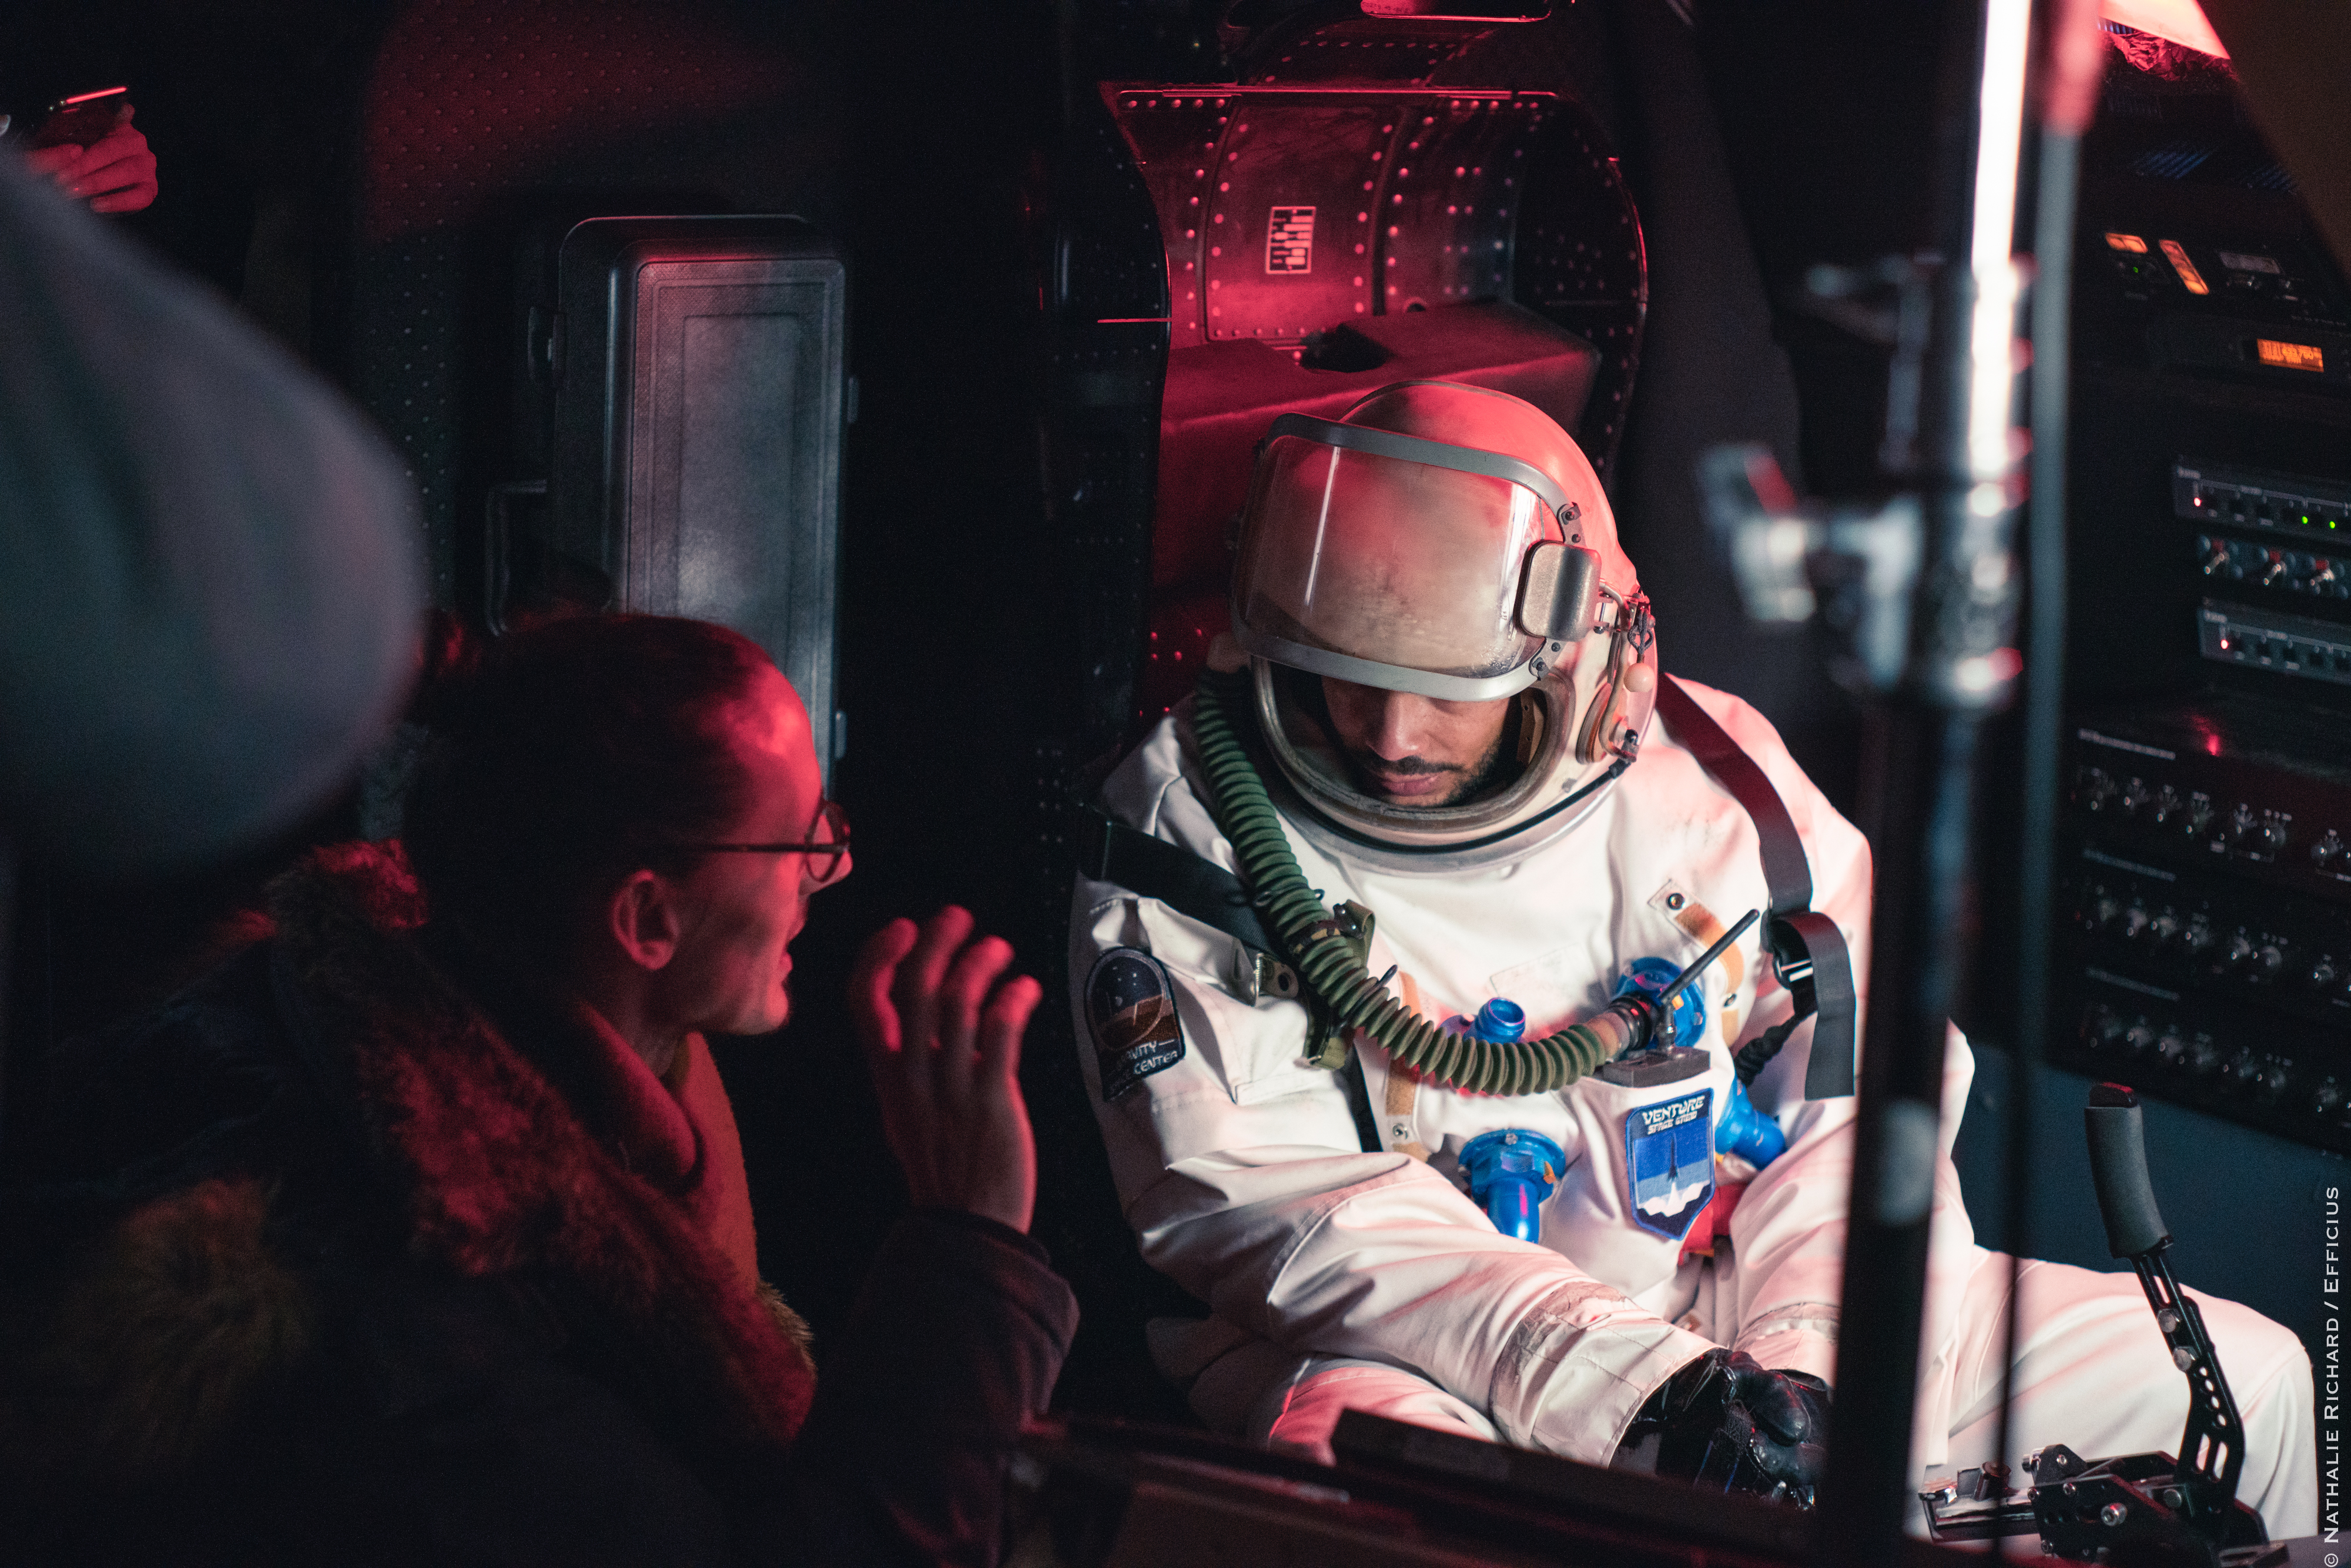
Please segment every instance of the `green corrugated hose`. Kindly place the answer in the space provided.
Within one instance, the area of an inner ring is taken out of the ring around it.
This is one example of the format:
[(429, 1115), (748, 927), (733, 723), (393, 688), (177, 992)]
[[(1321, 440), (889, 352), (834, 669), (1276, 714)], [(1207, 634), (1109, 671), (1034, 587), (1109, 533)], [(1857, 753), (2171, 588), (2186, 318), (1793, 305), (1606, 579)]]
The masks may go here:
[(1514, 1095), (1552, 1092), (1573, 1083), (1636, 1042), (1636, 1025), (1615, 1009), (1541, 1039), (1500, 1043), (1446, 1030), (1393, 998), (1368, 971), (1347, 918), (1335, 918), (1306, 882), (1235, 720), (1249, 701), (1249, 675), (1203, 672), (1198, 687), (1195, 731), (1208, 787), (1210, 810), (1232, 847), (1255, 904), (1312, 995), (1340, 1029), (1360, 1028), (1397, 1061), (1429, 1081), (1475, 1092)]

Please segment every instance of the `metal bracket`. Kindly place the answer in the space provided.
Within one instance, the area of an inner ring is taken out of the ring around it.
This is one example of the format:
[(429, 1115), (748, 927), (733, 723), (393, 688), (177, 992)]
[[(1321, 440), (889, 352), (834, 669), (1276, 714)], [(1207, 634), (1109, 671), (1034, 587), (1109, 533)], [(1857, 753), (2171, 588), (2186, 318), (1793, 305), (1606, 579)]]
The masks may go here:
[(1265, 999), (1294, 1001), (1300, 998), (1301, 984), (1294, 967), (1272, 955), (1236, 941), (1228, 977), (1228, 987), (1238, 998), (1252, 1006)]

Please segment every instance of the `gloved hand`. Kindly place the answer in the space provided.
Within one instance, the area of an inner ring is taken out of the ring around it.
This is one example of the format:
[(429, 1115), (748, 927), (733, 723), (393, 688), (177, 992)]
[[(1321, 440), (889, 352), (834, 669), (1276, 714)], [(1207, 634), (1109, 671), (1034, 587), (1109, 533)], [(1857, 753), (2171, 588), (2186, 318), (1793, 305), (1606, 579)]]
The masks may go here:
[(1623, 1446), (1630, 1448), (1654, 1434), (1659, 1437), (1656, 1473), (1685, 1478), (1710, 1490), (1748, 1493), (1808, 1509), (1825, 1458), (1830, 1400), (1827, 1385), (1806, 1374), (1766, 1370), (1746, 1354), (1716, 1347), (1678, 1370), (1646, 1402), (1626, 1432)]

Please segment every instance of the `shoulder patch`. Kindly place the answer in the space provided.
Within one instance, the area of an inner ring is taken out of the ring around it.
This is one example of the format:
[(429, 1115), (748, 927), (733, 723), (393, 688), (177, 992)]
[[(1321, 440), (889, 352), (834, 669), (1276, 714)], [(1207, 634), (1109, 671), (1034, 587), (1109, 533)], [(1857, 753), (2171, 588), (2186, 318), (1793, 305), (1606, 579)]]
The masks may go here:
[(1169, 1068), (1184, 1058), (1185, 1047), (1172, 982), (1161, 962), (1135, 948), (1118, 946), (1101, 954), (1091, 969), (1084, 990), (1087, 1024), (1097, 1059), (1102, 1094), (1106, 1103), (1120, 1098), (1146, 1077)]

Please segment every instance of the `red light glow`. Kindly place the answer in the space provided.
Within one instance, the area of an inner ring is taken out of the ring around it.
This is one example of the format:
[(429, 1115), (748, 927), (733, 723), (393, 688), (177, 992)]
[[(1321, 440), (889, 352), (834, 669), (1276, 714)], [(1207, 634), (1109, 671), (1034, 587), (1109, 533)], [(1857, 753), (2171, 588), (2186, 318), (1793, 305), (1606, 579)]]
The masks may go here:
[(2256, 339), (2255, 344), (2258, 359), (2263, 365), (2322, 372), (2325, 367), (2323, 351), (2318, 346), (2268, 339)]
[(2183, 285), (2190, 294), (2200, 296), (2209, 294), (2209, 287), (2179, 243), (2169, 238), (2158, 241), (2160, 249), (2169, 261)]

